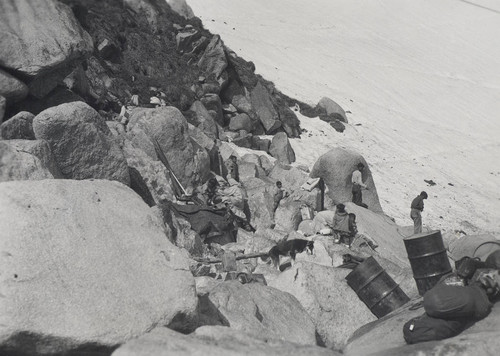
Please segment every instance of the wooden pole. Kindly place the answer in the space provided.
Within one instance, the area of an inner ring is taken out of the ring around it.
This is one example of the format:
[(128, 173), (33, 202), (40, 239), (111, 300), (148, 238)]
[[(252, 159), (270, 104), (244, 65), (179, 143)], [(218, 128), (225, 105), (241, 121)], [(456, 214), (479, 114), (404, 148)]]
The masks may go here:
[[(252, 253), (254, 254), (241, 255), (236, 257), (236, 260), (242, 260), (246, 259), (264, 257), (268, 256), (268, 253)], [(208, 264), (215, 263), (222, 263), (222, 259), (212, 259), (197, 258), (193, 258), (196, 262), (205, 263), (210, 263)]]

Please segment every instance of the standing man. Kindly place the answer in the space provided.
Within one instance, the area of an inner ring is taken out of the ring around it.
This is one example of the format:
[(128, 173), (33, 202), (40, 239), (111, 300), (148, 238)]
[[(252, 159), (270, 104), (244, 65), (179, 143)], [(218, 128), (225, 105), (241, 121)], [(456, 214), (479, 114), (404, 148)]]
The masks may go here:
[(424, 204), (423, 200), (428, 198), (428, 194), (424, 191), (423, 191), (412, 201), (411, 206), (411, 213), (410, 215), (414, 223), (414, 234), (417, 234), (422, 232), (422, 221), (421, 212), (422, 212), (424, 208)]
[(352, 202), (359, 206), (361, 206), (365, 208), (368, 208), (368, 206), (362, 202), (362, 188), (367, 189), (368, 189), (366, 185), (363, 183), (362, 178), (362, 172), (364, 168), (364, 164), (362, 163), (358, 163), (357, 167), (358, 169), (353, 172), (351, 182), (352, 180)]

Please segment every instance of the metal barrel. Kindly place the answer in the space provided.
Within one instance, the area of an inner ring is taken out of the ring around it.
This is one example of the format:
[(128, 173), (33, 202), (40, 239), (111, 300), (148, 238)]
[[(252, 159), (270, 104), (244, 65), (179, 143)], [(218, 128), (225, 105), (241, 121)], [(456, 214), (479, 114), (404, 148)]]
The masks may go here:
[(417, 234), (404, 239), (405, 246), (419, 293), (422, 297), (425, 292), (435, 286), (438, 281), (445, 275), (453, 271), (450, 264), (440, 231), (436, 230), (434, 231)]
[(407, 303), (410, 299), (402, 290), (398, 285), (384, 270), (373, 257), (369, 257), (345, 277), (348, 284), (356, 293), (360, 299), (364, 302), (374, 315), (380, 318)]

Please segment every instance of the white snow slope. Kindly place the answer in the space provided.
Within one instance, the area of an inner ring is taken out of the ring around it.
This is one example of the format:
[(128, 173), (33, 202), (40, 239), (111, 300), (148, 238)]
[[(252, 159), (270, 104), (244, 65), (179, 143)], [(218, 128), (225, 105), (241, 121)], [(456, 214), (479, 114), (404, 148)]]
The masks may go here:
[[(349, 124), (342, 135), (318, 119), (301, 118), (301, 126), (307, 130), (301, 138), (292, 141), (299, 163), (312, 167), (317, 158), (331, 147), (338, 146), (356, 150), (366, 158), (370, 166), (384, 210), (400, 224), (411, 225), (409, 206), (412, 199), (423, 189), (430, 194), (423, 214), (424, 226), (450, 232), (462, 230), (468, 233), (491, 232), (500, 233), (500, 22), (500, 2), (496, 0), (267, 0), (187, 0), (194, 12), (211, 32), (220, 34), (226, 45), (246, 59), (254, 62), (258, 73), (275, 83), (277, 88), (286, 94), (313, 105), (323, 96), (330, 97), (348, 111)], [(430, 187), (423, 179), (435, 181), (436, 185)]]

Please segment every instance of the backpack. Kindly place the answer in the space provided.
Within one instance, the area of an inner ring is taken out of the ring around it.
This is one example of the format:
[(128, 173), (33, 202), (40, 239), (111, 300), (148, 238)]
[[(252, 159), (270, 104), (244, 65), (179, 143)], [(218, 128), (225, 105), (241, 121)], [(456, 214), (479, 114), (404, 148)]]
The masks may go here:
[(403, 327), (403, 333), (405, 341), (409, 344), (413, 344), (421, 342), (436, 340), (440, 340), (455, 336), (459, 334), (468, 327), (472, 323), (465, 319), (447, 320), (431, 317), (424, 313), (423, 315), (414, 318), (405, 323)]

